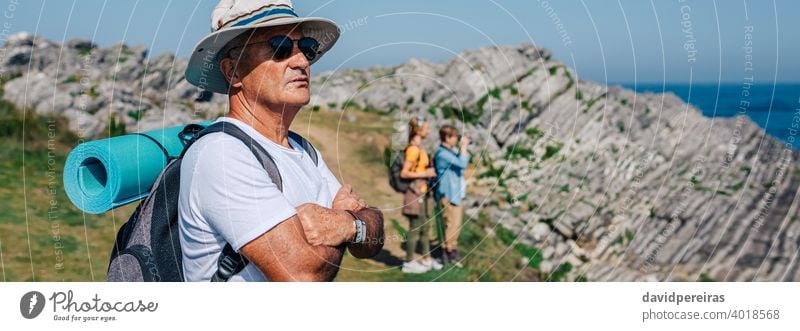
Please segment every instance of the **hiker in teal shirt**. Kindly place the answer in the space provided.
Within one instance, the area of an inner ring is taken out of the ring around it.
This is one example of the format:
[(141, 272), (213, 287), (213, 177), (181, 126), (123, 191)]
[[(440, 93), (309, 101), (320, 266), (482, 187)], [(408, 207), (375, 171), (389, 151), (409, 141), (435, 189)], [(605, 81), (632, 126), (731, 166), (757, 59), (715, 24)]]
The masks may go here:
[(466, 137), (460, 138), (460, 149), (455, 148), (459, 141), (459, 134), (457, 129), (450, 125), (445, 125), (440, 130), (441, 145), (437, 150), (434, 157), (434, 164), (437, 175), (437, 182), (434, 196), (442, 211), (444, 218), (444, 239), (443, 246), (446, 259), (460, 266), (457, 243), (463, 216), (463, 201), (466, 196), (466, 183), (464, 177), (464, 171), (467, 167), (470, 159), (467, 149), (470, 140)]

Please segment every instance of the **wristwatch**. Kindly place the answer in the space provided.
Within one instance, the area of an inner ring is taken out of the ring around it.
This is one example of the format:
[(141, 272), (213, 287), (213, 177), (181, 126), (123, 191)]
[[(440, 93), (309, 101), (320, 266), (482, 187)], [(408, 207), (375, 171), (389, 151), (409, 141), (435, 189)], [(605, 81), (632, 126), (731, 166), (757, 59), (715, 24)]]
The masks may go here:
[(352, 211), (348, 210), (348, 214), (349, 213), (355, 218), (354, 223), (354, 225), (356, 229), (356, 233), (354, 238), (352, 242), (355, 243), (359, 244), (363, 243), (366, 237), (366, 225), (364, 221), (358, 218), (358, 216)]

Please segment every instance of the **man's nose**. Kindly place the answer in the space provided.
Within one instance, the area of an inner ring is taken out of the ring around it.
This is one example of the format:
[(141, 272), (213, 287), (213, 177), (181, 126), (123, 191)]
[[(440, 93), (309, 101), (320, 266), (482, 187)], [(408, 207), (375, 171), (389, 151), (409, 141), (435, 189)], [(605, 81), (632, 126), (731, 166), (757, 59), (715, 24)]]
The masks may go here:
[(303, 72), (307, 74), (307, 69), (310, 65), (308, 60), (306, 57), (297, 45), (293, 45), (292, 53), (289, 59), (289, 64), (290, 68), (295, 69), (299, 69), (303, 70)]

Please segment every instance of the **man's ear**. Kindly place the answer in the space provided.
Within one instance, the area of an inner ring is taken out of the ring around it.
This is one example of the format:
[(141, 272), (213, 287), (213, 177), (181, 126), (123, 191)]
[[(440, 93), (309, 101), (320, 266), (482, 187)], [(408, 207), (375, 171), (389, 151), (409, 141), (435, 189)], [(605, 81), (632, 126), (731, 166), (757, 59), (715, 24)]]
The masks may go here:
[(226, 57), (220, 61), (220, 70), (225, 77), (231, 87), (235, 87), (240, 88), (242, 84), (241, 85), (241, 80), (237, 72), (237, 62), (229, 57)]

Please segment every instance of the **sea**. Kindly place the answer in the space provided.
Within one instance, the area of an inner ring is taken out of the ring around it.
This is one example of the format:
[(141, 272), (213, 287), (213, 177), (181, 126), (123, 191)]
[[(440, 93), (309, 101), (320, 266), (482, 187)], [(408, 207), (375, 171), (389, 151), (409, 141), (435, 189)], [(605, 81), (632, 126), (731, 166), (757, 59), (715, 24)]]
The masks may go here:
[[(766, 133), (780, 140), (784, 141), (791, 133), (790, 129), (793, 118), (800, 110), (800, 83), (795, 84), (754, 84), (750, 85), (736, 84), (620, 84), (624, 87), (640, 92), (651, 92), (655, 93), (672, 92), (684, 101), (698, 107), (706, 117), (731, 117), (742, 114), (747, 116), (760, 126), (765, 129)], [(749, 95), (743, 97), (743, 90), (749, 91)], [(794, 148), (800, 148), (800, 144), (795, 144)], [(800, 132), (794, 132), (795, 135), (800, 135)]]

